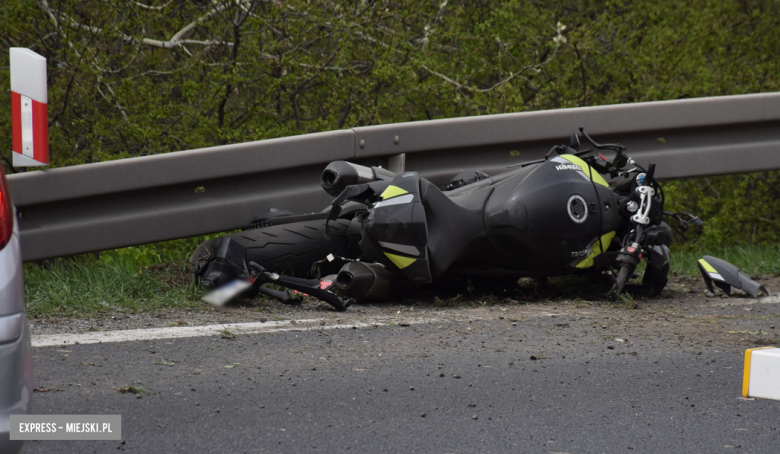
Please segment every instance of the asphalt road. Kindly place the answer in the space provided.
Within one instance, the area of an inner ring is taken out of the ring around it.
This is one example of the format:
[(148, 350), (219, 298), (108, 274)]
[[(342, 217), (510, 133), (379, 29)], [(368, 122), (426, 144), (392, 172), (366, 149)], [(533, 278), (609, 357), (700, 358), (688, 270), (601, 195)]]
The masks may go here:
[[(519, 316), (496, 309), (473, 314), (455, 310), (435, 323), (362, 329), (307, 330), (268, 334), (240, 335), (233, 339), (213, 337), (35, 348), (35, 387), (51, 390), (34, 394), (34, 414), (122, 414), (123, 441), (29, 441), (22, 452), (248, 452), (497, 453), (516, 452), (728, 452), (777, 453), (780, 445), (780, 402), (741, 399), (744, 342), (710, 334), (725, 333), (724, 328), (701, 323), (686, 325), (682, 317), (654, 325), (632, 317), (632, 311), (580, 310), (557, 311), (541, 307), (537, 316)], [(151, 394), (136, 396), (117, 389), (137, 382)], [(777, 304), (761, 309), (770, 314), (768, 325), (780, 310)]]

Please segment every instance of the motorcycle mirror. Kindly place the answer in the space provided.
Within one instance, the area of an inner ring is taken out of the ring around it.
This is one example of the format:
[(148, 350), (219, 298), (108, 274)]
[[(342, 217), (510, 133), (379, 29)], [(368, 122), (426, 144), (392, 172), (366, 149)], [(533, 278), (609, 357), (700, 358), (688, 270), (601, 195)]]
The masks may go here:
[(580, 147), (580, 142), (578, 137), (576, 133), (572, 133), (570, 137), (570, 148), (575, 149), (573, 150), (579, 151)]

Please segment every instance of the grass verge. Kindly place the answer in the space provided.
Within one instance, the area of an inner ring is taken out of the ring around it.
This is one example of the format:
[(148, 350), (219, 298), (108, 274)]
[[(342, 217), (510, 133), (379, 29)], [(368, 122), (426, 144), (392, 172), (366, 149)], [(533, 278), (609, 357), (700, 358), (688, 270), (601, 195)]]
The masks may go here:
[(697, 262), (704, 254), (719, 258), (731, 263), (749, 275), (778, 275), (780, 271), (780, 246), (776, 245), (736, 246), (723, 247), (716, 250), (703, 248), (691, 249), (673, 249), (671, 255), (671, 272), (681, 275), (700, 275)]
[(51, 316), (86, 317), (115, 312), (151, 312), (167, 308), (202, 307), (201, 292), (194, 285), (188, 268), (184, 263), (176, 264), (170, 263), (139, 267), (132, 259), (107, 265), (99, 261), (91, 263), (56, 261), (45, 266), (34, 264), (25, 264), (25, 297), (28, 316), (33, 317)]
[[(60, 259), (41, 264), (25, 264), (25, 293), (28, 315), (33, 318), (50, 316), (71, 317), (93, 317), (119, 312), (131, 313), (152, 312), (168, 309), (203, 308), (202, 291), (193, 284), (192, 274), (187, 261), (181, 258), (181, 254), (150, 254), (147, 246), (104, 252), (98, 258)], [(750, 275), (777, 275), (780, 271), (780, 246), (731, 246), (719, 250), (691, 249), (673, 249), (671, 260), (671, 272), (678, 275), (700, 275), (696, 261), (704, 255), (711, 255), (729, 261)], [(588, 285), (587, 277), (565, 276), (551, 280), (551, 290), (534, 287), (534, 283), (526, 284), (524, 291), (531, 300), (566, 297), (581, 293)], [(477, 306), (501, 304), (506, 298), (488, 291), (483, 297), (439, 294), (420, 295), (419, 303), (429, 298), (434, 306)], [(633, 302), (623, 301), (627, 306)]]

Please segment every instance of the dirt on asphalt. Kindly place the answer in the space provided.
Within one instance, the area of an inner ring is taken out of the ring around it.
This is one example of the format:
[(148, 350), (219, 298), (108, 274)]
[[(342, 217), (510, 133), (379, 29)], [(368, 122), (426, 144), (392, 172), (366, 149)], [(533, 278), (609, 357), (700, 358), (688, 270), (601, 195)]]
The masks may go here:
[(84, 319), (48, 317), (29, 320), (32, 336), (54, 334), (232, 323), (318, 319), (317, 325), (363, 323), (380, 318), (389, 319), (398, 324), (424, 318), (445, 319), (455, 321), (501, 319), (514, 323), (535, 323), (541, 319), (553, 329), (565, 334), (567, 328), (585, 328), (589, 333), (597, 332), (607, 342), (627, 343), (640, 338), (678, 341), (682, 345), (743, 347), (780, 345), (780, 276), (753, 276), (757, 281), (767, 287), (771, 295), (754, 299), (735, 289), (729, 297), (720, 292), (708, 293), (700, 276), (671, 277), (665, 291), (651, 299), (624, 298), (614, 304), (596, 299), (593, 286), (580, 278), (554, 280), (546, 284), (530, 280), (522, 280), (517, 290), (486, 293), (474, 292), (463, 294), (444, 292), (423, 294), (412, 300), (353, 305), (345, 312), (336, 312), (327, 304), (308, 298), (300, 305), (287, 306), (270, 299), (249, 301), (229, 309), (217, 310), (204, 304), (202, 309), (180, 310), (162, 310), (152, 313), (109, 313), (102, 317)]

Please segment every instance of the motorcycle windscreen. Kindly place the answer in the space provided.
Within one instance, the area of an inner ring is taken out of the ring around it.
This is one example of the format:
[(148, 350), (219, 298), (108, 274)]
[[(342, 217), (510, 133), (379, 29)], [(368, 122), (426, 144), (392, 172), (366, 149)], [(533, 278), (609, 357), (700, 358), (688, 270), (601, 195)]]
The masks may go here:
[(722, 290), (725, 294), (730, 295), (731, 286), (742, 290), (754, 297), (758, 296), (759, 292), (769, 295), (767, 289), (762, 285), (752, 280), (743, 273), (735, 266), (724, 260), (705, 255), (697, 263), (704, 279), (705, 284), (710, 292), (714, 292), (713, 284)]

